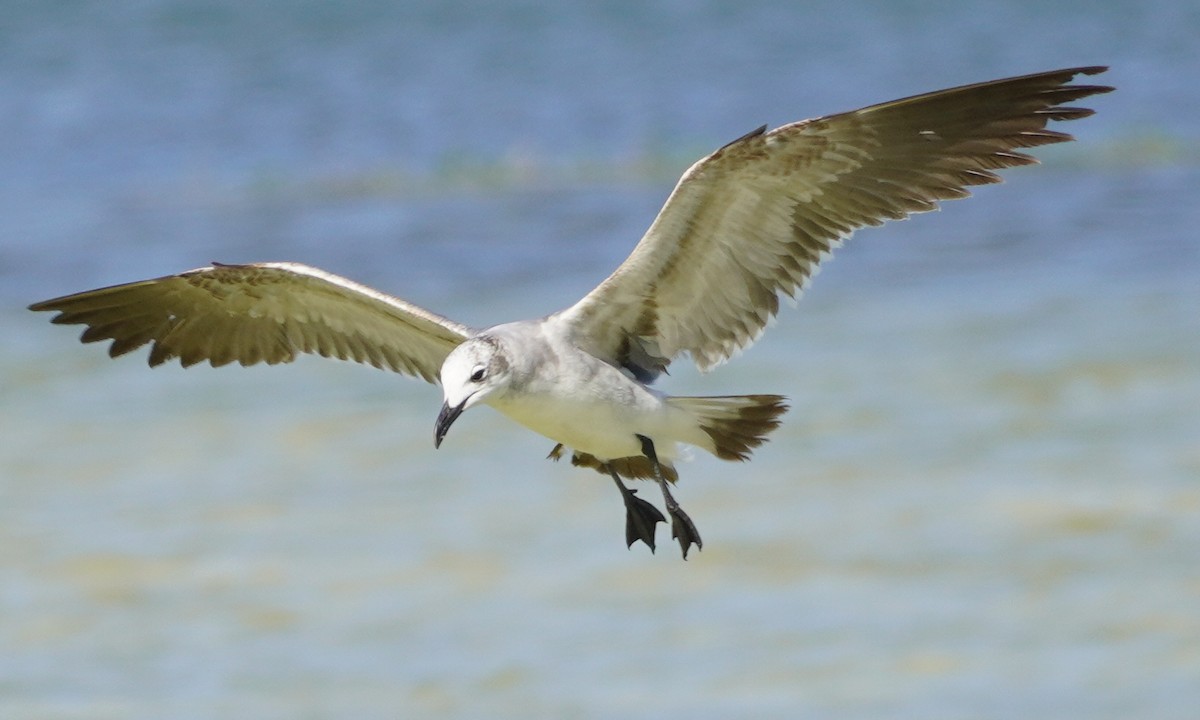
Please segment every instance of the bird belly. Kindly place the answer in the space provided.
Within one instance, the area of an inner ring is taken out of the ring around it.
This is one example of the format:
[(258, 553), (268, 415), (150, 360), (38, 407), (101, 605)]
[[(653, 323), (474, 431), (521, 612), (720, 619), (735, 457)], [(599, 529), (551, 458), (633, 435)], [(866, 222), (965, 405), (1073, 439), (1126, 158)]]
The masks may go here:
[(642, 455), (641, 442), (637, 436), (642, 435), (655, 439), (656, 449), (661, 443), (663, 459), (674, 455), (674, 442), (660, 441), (668, 414), (667, 408), (655, 397), (644, 391), (646, 398), (629, 398), (644, 402), (618, 403), (587, 396), (567, 397), (537, 394), (525, 395), (518, 399), (506, 399), (491, 404), (513, 420), (542, 435), (566, 446), (605, 459)]

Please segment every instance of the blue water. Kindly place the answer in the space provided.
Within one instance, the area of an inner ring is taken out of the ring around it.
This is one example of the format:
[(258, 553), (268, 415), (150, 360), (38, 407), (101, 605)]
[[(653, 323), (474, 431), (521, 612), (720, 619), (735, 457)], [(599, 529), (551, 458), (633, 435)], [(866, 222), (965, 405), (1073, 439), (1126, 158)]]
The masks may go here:
[[(545, 3), (8, 2), (0, 29), (0, 581), (0, 718), (399, 717), (912, 717), (1192, 718), (1200, 704), (1200, 171), (1200, 8), (1190, 2)], [(699, 457), (683, 466), (678, 495), (703, 531), (707, 547), (684, 564), (661, 533), (659, 554), (624, 549), (621, 504), (605, 478), (542, 460), (551, 444), (485, 410), (465, 416), (439, 452), (431, 447), (437, 388), (357, 366), (309, 358), (285, 368), (146, 369), (142, 355), (115, 360), (23, 307), (44, 297), (226, 261), (293, 260), (324, 267), (479, 326), (569, 305), (623, 259), (690, 161), (748, 130), (951, 85), (1063, 66), (1108, 63), (1117, 93), (1089, 100), (1099, 114), (1066, 127), (1080, 142), (1039, 152), (1045, 163), (933, 214), (858, 235), (754, 349), (706, 377), (678, 364), (662, 387), (676, 393), (785, 392), (794, 404), (783, 428), (744, 466)]]

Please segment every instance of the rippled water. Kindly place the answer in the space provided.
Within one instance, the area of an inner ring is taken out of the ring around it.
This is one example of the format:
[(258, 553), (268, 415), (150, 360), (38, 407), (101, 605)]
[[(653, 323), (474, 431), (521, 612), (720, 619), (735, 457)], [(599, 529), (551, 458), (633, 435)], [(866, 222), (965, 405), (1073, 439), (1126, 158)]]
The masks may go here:
[[(0, 718), (325, 717), (1193, 717), (1200, 700), (1200, 279), (1197, 54), (1200, 14), (1189, 2), (1011, 3), (989, 7), (941, 3), (477, 4), (209, 2), (23, 3), (7, 9), (0, 50), (0, 325)], [(574, 301), (626, 255), (687, 163), (745, 130), (949, 85), (1065, 65), (1110, 62), (1119, 92), (1094, 100), (1100, 114), (1070, 127), (1081, 142), (1040, 153), (1048, 162), (938, 213), (862, 234), (826, 267), (805, 299), (740, 359), (703, 378), (680, 364), (663, 386), (674, 393), (785, 392), (795, 408), (750, 465), (729, 465), (703, 456), (683, 466), (679, 497), (703, 531), (707, 547), (684, 564), (662, 536), (659, 554), (624, 549), (621, 503), (605, 478), (541, 460), (552, 445), (486, 410), (464, 416), (440, 452), (431, 447), (437, 389), (358, 366), (309, 359), (284, 368), (147, 369), (141, 357), (116, 360), (22, 308), (38, 298), (225, 261), (295, 259), (353, 277), (476, 325), (543, 313)]]

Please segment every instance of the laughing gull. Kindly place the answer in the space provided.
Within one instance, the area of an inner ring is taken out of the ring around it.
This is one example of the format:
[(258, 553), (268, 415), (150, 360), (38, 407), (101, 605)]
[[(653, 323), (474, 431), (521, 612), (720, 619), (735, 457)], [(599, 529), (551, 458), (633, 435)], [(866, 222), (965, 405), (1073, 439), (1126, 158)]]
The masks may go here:
[(549, 455), (612, 476), (625, 502), (627, 546), (640, 539), (654, 551), (656, 525), (666, 518), (621, 479), (656, 480), (685, 560), (690, 546), (702, 547), (701, 535), (668, 489), (678, 478), (673, 462), (681, 444), (697, 446), (725, 460), (746, 460), (777, 426), (787, 407), (782, 396), (765, 394), (709, 397), (672, 397), (649, 387), (677, 356), (686, 355), (704, 372), (755, 342), (778, 309), (781, 294), (797, 299), (822, 261), (858, 228), (937, 209), (938, 201), (968, 197), (967, 187), (1000, 182), (995, 170), (1037, 162), (1019, 149), (1069, 141), (1072, 136), (1046, 129), (1048, 122), (1081, 119), (1093, 111), (1066, 104), (1113, 88), (1069, 84), (1076, 76), (1101, 74), (1103, 66), (1059, 70), (953, 88), (768, 129), (761, 126), (689, 167), (628, 259), (575, 305), (545, 317), (475, 329), (346, 279), (298, 263), (218, 264), (174, 275), (84, 292), (33, 304), (32, 311), (58, 311), (52, 323), (87, 325), (82, 342), (109, 340), (114, 358), (150, 342), (151, 367), (178, 357), (183, 366), (290, 362), (301, 352), (341, 358), (441, 383), (445, 399), (435, 425), (435, 446), (440, 446), (453, 422), (469, 407), (484, 403), (557, 443)]

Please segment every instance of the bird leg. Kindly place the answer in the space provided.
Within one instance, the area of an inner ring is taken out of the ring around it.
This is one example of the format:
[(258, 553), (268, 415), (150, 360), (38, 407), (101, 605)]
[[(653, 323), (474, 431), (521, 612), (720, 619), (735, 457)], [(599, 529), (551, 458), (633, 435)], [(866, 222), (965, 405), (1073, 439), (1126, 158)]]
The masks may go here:
[(622, 495), (627, 514), (626, 523), (626, 535), (627, 547), (631, 547), (635, 541), (642, 540), (654, 553), (655, 549), (655, 527), (658, 522), (665, 522), (665, 518), (657, 508), (647, 501), (636, 496), (636, 491), (625, 486), (615, 471), (608, 467), (610, 473)]
[(672, 519), (672, 537), (678, 540), (682, 550), (683, 559), (687, 560), (687, 554), (691, 545), (695, 544), (698, 549), (702, 549), (702, 542), (699, 532), (690, 518), (683, 510), (670, 492), (667, 482), (663, 476), (661, 467), (652, 441), (648, 436), (636, 435), (641, 443), (643, 452), (650, 461), (657, 481), (662, 491), (667, 510)]

